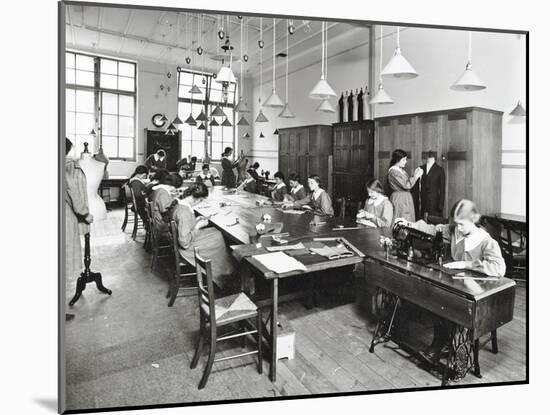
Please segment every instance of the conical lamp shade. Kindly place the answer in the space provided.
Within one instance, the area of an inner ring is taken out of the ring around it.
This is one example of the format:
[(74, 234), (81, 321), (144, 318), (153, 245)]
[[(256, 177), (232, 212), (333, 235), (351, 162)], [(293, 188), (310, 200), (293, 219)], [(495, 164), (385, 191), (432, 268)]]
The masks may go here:
[(263, 105), (265, 107), (277, 108), (278, 107), (282, 108), (285, 105), (276, 92), (273, 88), (271, 96), (267, 99)]
[(191, 94), (201, 94), (202, 92), (199, 87), (194, 84), (193, 84), (191, 88), (188, 92)]
[(249, 124), (249, 123), (245, 118), (243, 115), (238, 122), (237, 125), (242, 126), (248, 126)]
[(373, 96), (369, 102), (369, 104), (393, 104), (394, 101), (391, 98), (385, 91), (382, 84), (383, 83), (379, 83), (379, 88), (375, 95)]
[(175, 135), (174, 131), (169, 129), (167, 131), (166, 129), (165, 135)]
[(260, 110), (256, 119), (255, 122), (268, 122), (268, 120), (266, 116), (264, 115), (262, 110), (260, 108)]
[(221, 125), (224, 126), (228, 127), (232, 126), (232, 123), (228, 120), (227, 116)]
[(293, 112), (291, 110), (288, 103), (286, 103), (282, 111), (279, 115), (279, 117), (284, 118), (295, 118), (295, 116)]
[(183, 123), (179, 117), (180, 116), (176, 116), (172, 123), (173, 124), (178, 125), (182, 125)]
[(196, 121), (207, 121), (208, 119), (208, 118), (204, 112), (204, 110), (201, 110), (201, 113), (197, 116)]
[(171, 130), (177, 130), (177, 127), (172, 123), (167, 127), (167, 130), (173, 131)]
[(210, 121), (210, 126), (219, 126), (220, 124), (213, 118), (211, 122)]
[(512, 116), (526, 116), (526, 111), (523, 107), (520, 101), (518, 101), (518, 103), (514, 109), (510, 114)]
[(265, 137), (262, 132), (261, 132), (259, 136), (259, 138), (264, 138)]
[(250, 138), (250, 134), (247, 132), (242, 136), (245, 138)]
[(164, 115), (163, 114), (160, 120), (160, 121), (167, 122), (168, 120), (168, 118)]
[(250, 112), (250, 111), (246, 102), (241, 96), (239, 100), (239, 101), (236, 107), (235, 106), (235, 111), (240, 112), (247, 113), (245, 112)]
[(221, 83), (225, 82), (232, 83), (236, 83), (236, 79), (230, 67), (222, 66), (216, 77), (216, 82)]
[(279, 135), (279, 131), (277, 128), (273, 133), (273, 135)]
[(192, 114), (190, 114), (188, 118), (185, 121), (186, 124), (194, 126), (196, 125), (196, 121), (195, 120), (192, 116)]
[(204, 124), (205, 123), (201, 123), (197, 129), (200, 130), (205, 130), (206, 128)]
[(212, 113), (210, 114), (214, 117), (225, 117), (226, 115), (224, 111), (223, 111), (219, 105), (216, 105), (216, 106)]
[(94, 128), (90, 131), (89, 135), (93, 135), (93, 136), (97, 135), (97, 134)]
[(390, 60), (381, 73), (383, 75), (391, 75), (403, 79), (411, 79), (416, 77), (419, 75), (409, 62), (405, 59), (401, 53), (401, 49), (397, 47), (392, 58)]
[(323, 100), (316, 110), (316, 111), (320, 111), (324, 112), (333, 113), (335, 112), (335, 108), (332, 105), (328, 99), (324, 100)]
[(310, 92), (309, 94), (309, 98), (314, 99), (319, 99), (323, 100), (328, 98), (337, 96), (332, 88), (325, 79), (326, 78), (322, 77), (321, 78)]
[(472, 69), (470, 62), (467, 62), (466, 68), (464, 72), (461, 76), (451, 87), (451, 89), (459, 91), (476, 91), (484, 89), (487, 87), (475, 73)]

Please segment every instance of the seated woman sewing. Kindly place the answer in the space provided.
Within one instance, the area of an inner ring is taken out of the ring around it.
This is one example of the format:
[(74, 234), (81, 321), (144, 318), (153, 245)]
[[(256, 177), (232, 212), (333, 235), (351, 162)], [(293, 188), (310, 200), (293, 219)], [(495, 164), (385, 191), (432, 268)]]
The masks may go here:
[(365, 221), (367, 225), (383, 228), (392, 226), (393, 217), (393, 205), (385, 195), (383, 187), (381, 183), (378, 179), (373, 178), (367, 182), (366, 188), (367, 186), (368, 197), (365, 203), (364, 209), (359, 210), (357, 217), (359, 223)]
[(300, 176), (295, 173), (290, 173), (289, 178), (290, 192), (284, 196), (285, 201), (291, 201), (291, 202), (304, 199), (307, 195), (304, 186), (300, 182)]
[(169, 174), (161, 179), (160, 184), (153, 187), (150, 199), (152, 203), (153, 211), (153, 224), (157, 232), (161, 233), (169, 231), (167, 214), (171, 208), (177, 204), (177, 189), (182, 186), (182, 178), (177, 174)]
[(215, 184), (215, 180), (213, 176), (210, 171), (210, 168), (208, 164), (203, 164), (202, 167), (202, 171), (196, 178), (196, 183), (203, 183), (209, 188), (214, 186)]
[(303, 199), (292, 202), (287, 202), (283, 203), (283, 209), (289, 208), (313, 210), (317, 214), (329, 216), (333, 216), (334, 212), (331, 199), (327, 192), (321, 187), (321, 178), (317, 175), (311, 175), (308, 179), (308, 185), (311, 191), (310, 194)]
[(231, 255), (220, 231), (214, 228), (205, 228), (209, 223), (208, 219), (204, 217), (195, 217), (194, 207), (208, 197), (208, 189), (204, 183), (196, 183), (187, 188), (183, 193), (183, 197), (171, 210), (169, 216), (171, 220), (175, 221), (178, 231), (178, 242), (180, 255), (191, 264), (194, 264), (194, 247), (199, 248), (201, 255), (211, 260), (214, 282), (221, 288), (226, 288), (232, 284), (231, 277), (236, 268), (235, 263)]
[(237, 187), (237, 190), (242, 190), (246, 191), (250, 193), (258, 193), (258, 185), (257, 181), (254, 177), (254, 173), (255, 173), (253, 169), (248, 169), (246, 172), (245, 180)]
[[(489, 276), (500, 277), (505, 276), (506, 266), (499, 245), (485, 230), (477, 226), (480, 216), (476, 207), (472, 201), (464, 199), (456, 203), (451, 210), (451, 219), (448, 225), (428, 225), (423, 220), (412, 223), (400, 218), (396, 219), (396, 222), (403, 222), (408, 226), (433, 235), (439, 230), (442, 231), (445, 240), (450, 241), (451, 247), (451, 257), (455, 261), (442, 265), (446, 268), (472, 270)], [(448, 330), (444, 320), (434, 315), (434, 334), (432, 343), (428, 349), (421, 354), (428, 360), (438, 361), (443, 347), (448, 341)]]
[(274, 176), (276, 184), (270, 188), (271, 198), (272, 196), (273, 201), (277, 202), (281, 202), (285, 199), (285, 195), (288, 194), (287, 188), (285, 182), (284, 183), (285, 178), (283, 172), (277, 171)]

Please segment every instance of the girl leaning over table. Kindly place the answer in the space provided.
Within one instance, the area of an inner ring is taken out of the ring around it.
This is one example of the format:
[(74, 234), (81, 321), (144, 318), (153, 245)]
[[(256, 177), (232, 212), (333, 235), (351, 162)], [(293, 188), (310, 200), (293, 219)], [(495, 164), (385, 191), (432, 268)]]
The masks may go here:
[(153, 187), (150, 199), (152, 203), (153, 211), (153, 222), (156, 232), (160, 233), (169, 232), (168, 223), (166, 219), (170, 209), (177, 204), (176, 193), (178, 188), (181, 188), (183, 180), (179, 174), (169, 174), (169, 175), (162, 177), (159, 184)]
[(209, 223), (208, 218), (202, 217), (195, 218), (194, 207), (208, 197), (208, 189), (204, 183), (196, 183), (187, 188), (183, 193), (183, 199), (171, 209), (169, 216), (171, 220), (175, 221), (178, 231), (178, 238), (179, 252), (182, 257), (191, 264), (194, 264), (194, 247), (199, 248), (200, 254), (204, 257), (212, 261), (213, 280), (221, 288), (226, 288), (236, 281), (231, 281), (231, 277), (236, 269), (235, 264), (220, 231), (212, 227), (206, 228)]
[(359, 211), (357, 215), (358, 222), (366, 221), (377, 227), (384, 228), (392, 226), (393, 216), (393, 205), (385, 195), (383, 187), (381, 183), (378, 179), (372, 178), (366, 184), (368, 195), (364, 208)]
[(321, 180), (319, 176), (314, 174), (308, 178), (308, 185), (311, 191), (304, 199), (293, 201), (295, 202), (287, 202), (283, 203), (283, 208), (296, 208), (298, 209), (306, 207), (313, 210), (316, 213), (328, 216), (333, 216), (334, 212), (331, 199), (327, 192), (321, 187)]
[(285, 195), (288, 194), (287, 188), (284, 180), (285, 180), (284, 174), (279, 171), (274, 174), (274, 177), (276, 182), (274, 186), (270, 190), (271, 196), (274, 202), (281, 202), (285, 199)]
[[(446, 225), (430, 225), (421, 220), (413, 223), (397, 217), (396, 222), (403, 222), (408, 226), (433, 235), (439, 230), (442, 231), (444, 239), (450, 242), (453, 262), (444, 264), (444, 268), (471, 270), (493, 277), (503, 277), (506, 271), (506, 266), (498, 243), (483, 229), (477, 226), (480, 216), (474, 202), (463, 198), (452, 207), (450, 223)], [(446, 344), (449, 336), (448, 328), (444, 320), (434, 315), (434, 333), (432, 343), (428, 349), (421, 353), (429, 361), (438, 361), (443, 348)]]
[(291, 202), (297, 200), (305, 199), (307, 195), (304, 186), (300, 182), (300, 176), (295, 173), (290, 173), (289, 178), (290, 192), (285, 195), (285, 201), (289, 201)]

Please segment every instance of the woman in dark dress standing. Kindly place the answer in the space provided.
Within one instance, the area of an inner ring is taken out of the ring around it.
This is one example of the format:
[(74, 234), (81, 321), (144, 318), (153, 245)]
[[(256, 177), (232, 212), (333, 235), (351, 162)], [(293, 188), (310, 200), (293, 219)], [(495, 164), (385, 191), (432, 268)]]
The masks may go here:
[(226, 147), (222, 155), (221, 165), (223, 170), (222, 172), (221, 183), (223, 187), (232, 188), (236, 187), (236, 177), (233, 169), (236, 168), (240, 161), (240, 158), (234, 161), (233, 162), (230, 158), (233, 153), (233, 149), (230, 147)]

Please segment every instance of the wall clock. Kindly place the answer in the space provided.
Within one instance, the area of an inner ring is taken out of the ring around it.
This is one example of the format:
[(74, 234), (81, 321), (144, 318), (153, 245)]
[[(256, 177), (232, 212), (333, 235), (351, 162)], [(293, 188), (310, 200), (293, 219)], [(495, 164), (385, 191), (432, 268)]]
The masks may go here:
[(152, 122), (155, 127), (160, 128), (164, 127), (166, 124), (166, 120), (163, 120), (163, 114), (157, 113), (158, 114), (154, 114), (152, 118)]

